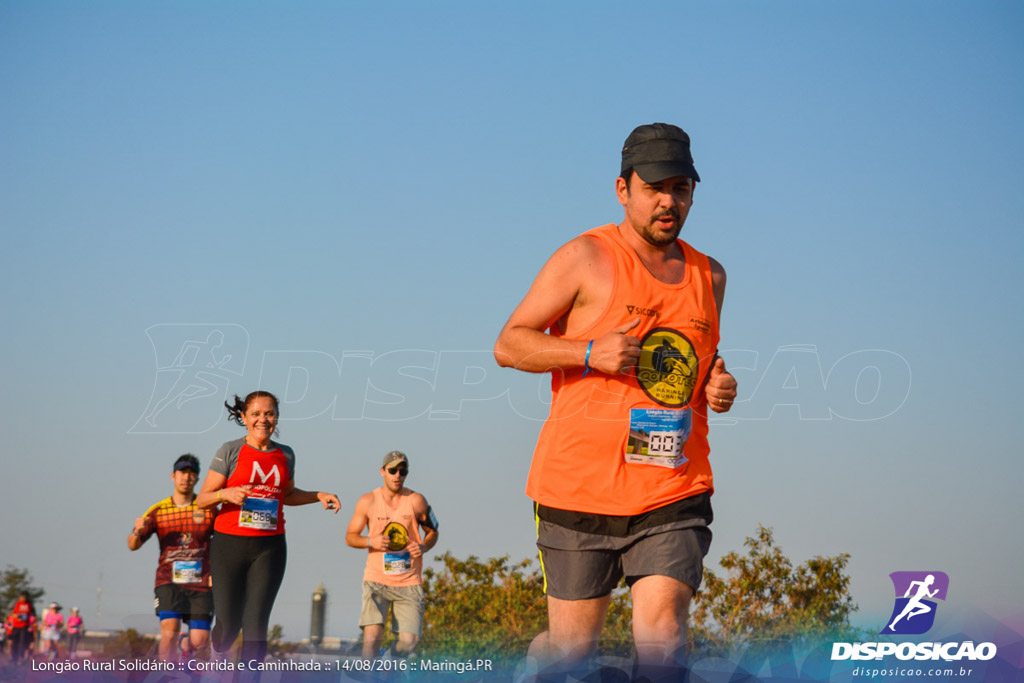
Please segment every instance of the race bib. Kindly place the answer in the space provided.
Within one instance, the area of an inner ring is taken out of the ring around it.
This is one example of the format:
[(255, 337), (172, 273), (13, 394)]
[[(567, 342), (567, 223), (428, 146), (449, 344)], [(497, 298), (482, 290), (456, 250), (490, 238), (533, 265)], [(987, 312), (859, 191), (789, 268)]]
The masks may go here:
[(193, 584), (202, 582), (202, 561), (175, 561), (173, 564), (173, 576), (172, 580), (174, 584)]
[(279, 500), (270, 498), (260, 498), (250, 497), (245, 499), (239, 514), (239, 527), (263, 530), (276, 530), (278, 525)]
[(385, 551), (383, 555), (383, 568), (384, 574), (390, 576), (410, 573), (412, 570), (412, 559), (409, 551), (399, 552)]
[(687, 461), (683, 453), (683, 447), (690, 434), (692, 425), (692, 413), (690, 408), (677, 410), (667, 409), (631, 409), (629, 432), (624, 459), (628, 463), (653, 465), (672, 468), (679, 467)]

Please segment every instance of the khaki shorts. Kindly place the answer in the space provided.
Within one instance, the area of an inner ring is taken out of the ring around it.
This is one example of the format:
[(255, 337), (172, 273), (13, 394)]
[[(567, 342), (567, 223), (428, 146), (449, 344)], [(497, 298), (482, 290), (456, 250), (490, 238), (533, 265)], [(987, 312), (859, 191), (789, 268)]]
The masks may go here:
[(389, 586), (382, 583), (363, 581), (362, 610), (359, 623), (360, 628), (371, 625), (385, 625), (389, 604), (392, 608), (392, 633), (412, 633), (418, 636), (422, 634), (422, 625), (425, 606), (425, 596), (421, 585), (403, 586)]

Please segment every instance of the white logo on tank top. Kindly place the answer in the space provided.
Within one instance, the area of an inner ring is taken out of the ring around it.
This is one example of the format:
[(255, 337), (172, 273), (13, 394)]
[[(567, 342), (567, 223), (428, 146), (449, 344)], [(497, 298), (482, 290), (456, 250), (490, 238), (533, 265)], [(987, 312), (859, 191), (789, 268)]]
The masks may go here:
[(258, 461), (253, 461), (253, 467), (250, 479), (250, 483), (254, 483), (258, 473), (262, 484), (266, 484), (268, 479), (272, 476), (274, 476), (274, 486), (280, 487), (280, 473), (277, 465), (275, 464), (269, 473), (264, 473)]

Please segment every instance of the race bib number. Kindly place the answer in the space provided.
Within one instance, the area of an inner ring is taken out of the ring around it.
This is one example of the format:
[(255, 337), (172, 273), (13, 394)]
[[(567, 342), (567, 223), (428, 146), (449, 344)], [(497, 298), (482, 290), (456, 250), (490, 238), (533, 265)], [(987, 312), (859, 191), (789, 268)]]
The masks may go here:
[(278, 525), (278, 517), (279, 503), (276, 499), (248, 497), (244, 502), (239, 513), (239, 527), (263, 530), (276, 530)]
[(385, 551), (383, 557), (383, 568), (384, 574), (389, 576), (406, 574), (412, 571), (412, 560), (411, 555), (408, 551), (404, 552), (397, 552)]
[(174, 584), (193, 584), (202, 582), (202, 561), (175, 561), (173, 564), (173, 578), (172, 580)]
[(672, 468), (679, 467), (687, 461), (682, 451), (692, 429), (692, 413), (690, 408), (680, 410), (664, 409), (631, 409), (629, 432), (624, 460), (629, 463), (653, 465)]

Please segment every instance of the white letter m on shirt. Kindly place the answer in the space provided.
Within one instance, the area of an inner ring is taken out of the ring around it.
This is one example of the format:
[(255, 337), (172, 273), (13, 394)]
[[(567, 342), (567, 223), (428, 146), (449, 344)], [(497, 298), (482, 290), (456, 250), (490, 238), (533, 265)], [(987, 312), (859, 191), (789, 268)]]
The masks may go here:
[(254, 461), (250, 479), (250, 483), (255, 483), (256, 476), (259, 475), (262, 484), (266, 484), (268, 479), (272, 476), (274, 477), (274, 486), (280, 487), (280, 474), (277, 463), (275, 464), (269, 473), (264, 473), (258, 461)]

